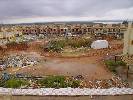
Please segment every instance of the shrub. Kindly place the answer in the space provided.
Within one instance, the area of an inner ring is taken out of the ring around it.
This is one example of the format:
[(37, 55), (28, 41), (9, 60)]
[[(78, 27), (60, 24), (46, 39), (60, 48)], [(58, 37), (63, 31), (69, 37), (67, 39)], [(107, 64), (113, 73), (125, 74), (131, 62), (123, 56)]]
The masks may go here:
[(38, 79), (38, 83), (42, 85), (40, 86), (45, 86), (47, 88), (60, 88), (73, 87), (74, 88), (79, 87), (80, 83), (80, 81), (76, 80), (70, 80), (67, 82), (66, 83), (66, 78), (63, 76), (50, 76), (43, 79), (39, 80)]
[(126, 66), (126, 63), (122, 61), (118, 61), (110, 60), (106, 60), (105, 63), (109, 70), (113, 72), (116, 72), (116, 68), (120, 66)]
[(116, 61), (112, 60), (109, 60), (105, 61), (105, 64), (108, 66), (117, 66), (115, 67), (120, 66), (126, 66), (126, 63), (122, 61)]
[(60, 52), (62, 49), (63, 47), (64, 49), (65, 43), (65, 42), (61, 40), (59, 41), (54, 40), (50, 41), (46, 47), (45, 46), (44, 50), (56, 52)]
[(69, 46), (73, 48), (87, 47), (91, 47), (90, 46), (92, 42), (92, 40), (91, 39), (77, 38), (72, 39), (70, 38), (71, 39), (57, 40), (53, 40), (48, 43), (47, 46), (44, 47), (45, 52), (46, 51), (49, 51), (60, 52), (64, 47)]
[(65, 77), (63, 76), (50, 76), (48, 77), (47, 77), (38, 81), (38, 83), (42, 85), (43, 86), (47, 87), (48, 88), (53, 88), (66, 87), (65, 81)]
[(22, 86), (27, 85), (29, 83), (25, 80), (15, 79), (11, 79), (5, 82), (5, 86), (3, 87), (10, 88), (18, 88)]
[(92, 42), (92, 40), (90, 39), (78, 38), (74, 38), (76, 39), (69, 39), (68, 41), (68, 45), (72, 47), (73, 48), (87, 47), (91, 47), (90, 46)]

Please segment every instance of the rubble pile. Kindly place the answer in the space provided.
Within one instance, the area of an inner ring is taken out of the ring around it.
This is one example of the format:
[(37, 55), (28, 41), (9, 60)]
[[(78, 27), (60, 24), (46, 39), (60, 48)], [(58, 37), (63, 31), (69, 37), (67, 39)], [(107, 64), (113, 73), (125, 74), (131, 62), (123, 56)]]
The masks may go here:
[(20, 54), (22, 55), (11, 55), (0, 60), (0, 66), (4, 68), (11, 67), (21, 67), (32, 66), (36, 65), (39, 61), (38, 58), (34, 57), (31, 57), (26, 55)]
[(6, 68), (5, 61), (2, 59), (0, 59), (0, 71), (5, 69)]
[[(121, 44), (117, 44), (117, 45), (110, 47), (112, 48), (99, 49), (93, 49), (89, 50), (88, 54), (86, 55), (90, 57), (93, 56), (100, 56), (110, 54), (112, 54), (112, 50), (113, 51), (120, 49), (124, 48), (123, 47), (123, 45)], [(113, 52), (114, 55), (116, 53), (114, 52)]]
[[(45, 38), (46, 37), (42, 34), (37, 35), (29, 34), (30, 35), (25, 35), (12, 37), (12, 39), (8, 40), (10, 39), (4, 38), (0, 39), (0, 43), (1, 47), (3, 45), (9, 44), (13, 42), (18, 43), (27, 42), (37, 40)], [(14, 34), (15, 34), (15, 33), (14, 32)]]
[(87, 88), (101, 88), (102, 89), (116, 87), (121, 88), (125, 87), (129, 87), (127, 83), (122, 81), (119, 77), (112, 77), (112, 79), (98, 80), (91, 81), (87, 82), (86, 86), (87, 84)]

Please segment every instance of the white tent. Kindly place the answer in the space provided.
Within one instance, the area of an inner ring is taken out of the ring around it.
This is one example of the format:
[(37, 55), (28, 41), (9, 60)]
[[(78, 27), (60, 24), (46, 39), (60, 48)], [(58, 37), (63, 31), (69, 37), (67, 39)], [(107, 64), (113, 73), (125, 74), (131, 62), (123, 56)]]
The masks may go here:
[(108, 48), (109, 44), (107, 40), (98, 40), (94, 41), (91, 45), (91, 48), (96, 49)]

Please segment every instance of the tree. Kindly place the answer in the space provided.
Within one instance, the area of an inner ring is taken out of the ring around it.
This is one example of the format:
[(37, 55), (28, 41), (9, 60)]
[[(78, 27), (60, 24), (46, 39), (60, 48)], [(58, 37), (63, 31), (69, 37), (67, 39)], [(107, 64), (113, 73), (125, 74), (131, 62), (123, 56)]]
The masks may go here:
[(128, 21), (126, 20), (121, 23), (127, 25), (128, 25)]

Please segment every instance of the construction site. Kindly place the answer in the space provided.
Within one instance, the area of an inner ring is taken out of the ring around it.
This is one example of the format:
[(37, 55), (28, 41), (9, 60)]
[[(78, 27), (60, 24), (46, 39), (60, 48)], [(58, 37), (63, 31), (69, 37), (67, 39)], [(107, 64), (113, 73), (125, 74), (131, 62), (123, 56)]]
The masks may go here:
[[(80, 83), (76, 83), (75, 88), (81, 88), (98, 89), (121, 88), (133, 88), (132, 78), (133, 80), (132, 68), (132, 64), (133, 59), (132, 55), (132, 38), (128, 38), (133, 36), (128, 36), (133, 33), (132, 25), (130, 25), (125, 33), (123, 38), (114, 38), (109, 35), (97, 35), (99, 36), (91, 35), (83, 35), (72, 37), (74, 36), (68, 36), (62, 37), (59, 36), (55, 38), (49, 38), (45, 37), (40, 39), (36, 39), (32, 41), (24, 42), (17, 43), (13, 42), (0, 46), (0, 76), (1, 80), (0, 85), (1, 86), (9, 88), (13, 88), (12, 85), (6, 85), (1, 82), (5, 79), (10, 80), (14, 75), (28, 80), (28, 84), (25, 86), (17, 87), (15, 88), (38, 89), (43, 87), (50, 88), (54, 88), (73, 87), (73, 82), (70, 86), (58, 85), (58, 82), (56, 83), (57, 80), (53, 81), (56, 85), (47, 86), (47, 84), (40, 85), (35, 79), (42, 79), (46, 77), (53, 76), (61, 76), (65, 77), (65, 82), (68, 81), (68, 84), (72, 80)], [(131, 41), (131, 45), (127, 45)]]

